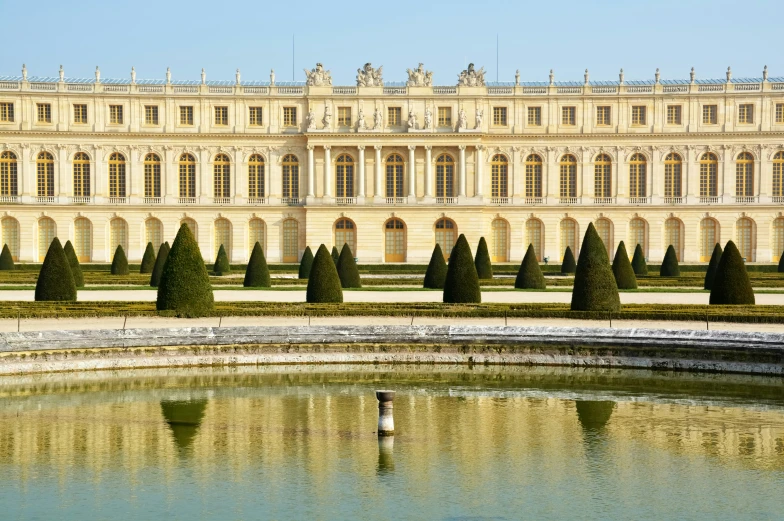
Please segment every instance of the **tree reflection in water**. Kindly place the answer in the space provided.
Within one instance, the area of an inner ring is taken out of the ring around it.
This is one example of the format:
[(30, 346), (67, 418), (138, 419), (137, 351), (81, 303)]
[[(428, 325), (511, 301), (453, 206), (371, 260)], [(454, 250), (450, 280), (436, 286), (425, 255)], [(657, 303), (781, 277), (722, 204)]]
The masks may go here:
[(182, 401), (176, 401), (162, 400), (160, 403), (163, 416), (172, 433), (175, 442), (181, 452), (185, 451), (189, 448), (197, 434), (203, 418), (207, 404), (207, 399), (202, 400)]

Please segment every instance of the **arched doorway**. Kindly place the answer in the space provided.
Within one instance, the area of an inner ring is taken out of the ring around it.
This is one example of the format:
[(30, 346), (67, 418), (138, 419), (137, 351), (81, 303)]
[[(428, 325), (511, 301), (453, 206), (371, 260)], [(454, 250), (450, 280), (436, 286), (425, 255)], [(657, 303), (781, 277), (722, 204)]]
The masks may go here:
[(290, 218), (283, 221), (282, 230), (283, 245), (282, 252), (282, 262), (297, 262), (299, 245), (298, 240), (298, 221), (292, 218)]
[(74, 250), (79, 262), (91, 262), (92, 242), (92, 223), (87, 218), (81, 217), (74, 220)]
[(248, 256), (249, 258), (257, 241), (266, 257), (266, 229), (265, 222), (259, 218), (252, 218), (248, 224)]
[(675, 217), (671, 217), (665, 221), (665, 238), (664, 242), (665, 252), (668, 247), (672, 245), (676, 253), (677, 260), (682, 263), (684, 250), (683, 251), (684, 242), (683, 224), (681, 220)]
[(755, 248), (756, 250), (754, 223), (750, 218), (743, 217), (739, 219), (736, 224), (736, 241), (739, 252), (746, 262), (756, 262)]
[(399, 219), (394, 218), (388, 220), (385, 224), (385, 262), (405, 262), (406, 258), (406, 230), (404, 222)]
[(613, 256), (612, 246), (613, 248), (612, 223), (608, 218), (600, 218), (595, 221), (596, 231), (603, 242), (609, 259), (612, 260)]
[(225, 218), (217, 218), (214, 223), (214, 230), (213, 253), (216, 258), (221, 245), (223, 246), (230, 264), (232, 260), (232, 226), (230, 221)]
[(445, 259), (448, 259), (454, 246), (456, 239), (456, 235), (457, 227), (452, 219), (442, 218), (435, 222), (435, 242), (440, 246)]
[(703, 218), (700, 224), (700, 262), (709, 262), (716, 244), (720, 242), (719, 225), (715, 219), (711, 218)]
[(544, 250), (544, 227), (541, 220), (535, 218), (531, 218), (526, 221), (526, 251), (528, 245), (533, 246), (537, 261), (542, 262)]
[(577, 223), (574, 219), (566, 218), (560, 222), (560, 260), (562, 261), (567, 247), (570, 248), (576, 260), (579, 254), (578, 248), (579, 246), (579, 232)]
[(12, 217), (6, 217), (2, 219), (2, 238), (3, 244), (8, 246), (14, 261), (18, 261), (20, 249), (19, 237), (20, 233), (20, 226), (18, 221)]
[(38, 254), (39, 262), (43, 262), (48, 251), (49, 246), (56, 236), (56, 225), (53, 219), (48, 217), (44, 217), (38, 220)]
[(492, 221), (491, 228), (492, 233), (491, 254), (491, 258), (492, 262), (508, 262), (509, 258), (509, 226), (507, 221), (501, 218), (497, 218)]
[(345, 218), (342, 218), (335, 222), (334, 231), (334, 243), (339, 252), (340, 252), (345, 244), (347, 244), (354, 257), (357, 257), (356, 242), (356, 230), (355, 223), (349, 219)]

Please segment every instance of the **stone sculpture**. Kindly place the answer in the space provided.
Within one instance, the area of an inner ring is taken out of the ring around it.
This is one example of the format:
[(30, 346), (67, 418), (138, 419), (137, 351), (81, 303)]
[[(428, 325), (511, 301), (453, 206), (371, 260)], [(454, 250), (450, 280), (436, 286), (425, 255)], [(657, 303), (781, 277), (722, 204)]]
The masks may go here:
[(416, 116), (414, 112), (413, 109), (409, 111), (408, 120), (408, 128), (411, 129), (417, 129)]
[(407, 86), (412, 86), (416, 87), (425, 86), (432, 86), (432, 71), (425, 71), (422, 63), (419, 64), (416, 70), (407, 69), (408, 77)]
[(485, 72), (483, 67), (477, 70), (475, 68), (473, 63), (470, 63), (467, 69), (462, 71), (459, 75), (458, 86), (466, 86), (470, 87), (485, 86), (485, 77), (484, 79)]
[(424, 128), (427, 129), (431, 129), (432, 127), (432, 112), (430, 108), (431, 107), (426, 107), (425, 111), (424, 120)]
[(477, 107), (476, 111), (475, 122), (475, 128), (477, 129), (481, 129), (483, 120), (483, 111), (481, 108)]
[(374, 130), (381, 130), (383, 126), (383, 116), (381, 110), (377, 107), (376, 106), (374, 113)]
[(332, 118), (331, 110), (329, 105), (325, 105), (325, 111), (324, 116), (322, 121), (325, 129), (329, 129), (331, 126), (331, 116)]
[(331, 86), (332, 84), (331, 72), (324, 69), (322, 63), (317, 63), (315, 68), (311, 70), (304, 69), (306, 76), (306, 86)]
[(307, 130), (315, 130), (316, 128), (316, 118), (315, 113), (312, 108), (311, 108), (308, 113), (306, 121), (307, 121)]
[(275, 73), (274, 69), (271, 69), (270, 74), (270, 84), (271, 86), (275, 86)]
[(363, 108), (359, 108), (357, 128), (360, 130), (365, 130), (366, 128), (364, 111)]
[(362, 87), (384, 86), (382, 75), (383, 65), (377, 69), (374, 69), (370, 63), (366, 63), (363, 68), (357, 70), (357, 86)]
[(461, 129), (466, 129), (467, 127), (467, 116), (465, 111), (462, 107), (459, 112), (458, 121), (458, 127), (457, 125), (458, 130)]

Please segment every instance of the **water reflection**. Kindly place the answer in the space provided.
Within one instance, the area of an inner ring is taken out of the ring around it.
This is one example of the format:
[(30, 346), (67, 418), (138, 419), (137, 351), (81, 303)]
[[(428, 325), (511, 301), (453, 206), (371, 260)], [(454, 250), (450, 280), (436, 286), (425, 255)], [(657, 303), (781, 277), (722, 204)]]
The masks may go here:
[(393, 455), (394, 443), (394, 436), (383, 436), (378, 438), (378, 462), (377, 469), (379, 475), (394, 471), (395, 468)]
[(608, 401), (598, 401), (576, 400), (575, 405), (579, 421), (583, 428), (587, 432), (594, 432), (603, 429), (610, 419), (616, 402)]
[(160, 402), (161, 410), (164, 418), (171, 431), (176, 444), (181, 451), (184, 451), (190, 447), (200, 427), (207, 405), (207, 399), (202, 400), (184, 401), (164, 400)]

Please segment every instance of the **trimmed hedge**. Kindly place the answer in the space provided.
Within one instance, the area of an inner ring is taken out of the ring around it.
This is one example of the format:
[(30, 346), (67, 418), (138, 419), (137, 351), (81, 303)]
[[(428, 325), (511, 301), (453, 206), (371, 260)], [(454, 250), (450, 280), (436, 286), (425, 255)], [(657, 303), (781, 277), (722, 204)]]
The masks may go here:
[(332, 259), (329, 251), (324, 244), (320, 245), (314, 258), (308, 282), (306, 294), (306, 302), (311, 303), (343, 303), (343, 295), (340, 278), (339, 278), (335, 263)]
[(271, 281), (270, 274), (264, 254), (259, 242), (256, 242), (253, 248), (246, 270), (243, 285), (245, 287), (271, 287)]
[(713, 250), (709, 263), (705, 277), (704, 282), (704, 289), (708, 290), (712, 289), (716, 274), (719, 262), (723, 252), (721, 247), (719, 243), (716, 243)]
[(157, 293), (156, 308), (160, 311), (167, 310), (175, 312), (178, 316), (191, 317), (207, 316), (213, 311), (214, 299), (208, 273), (198, 245), (190, 229), (186, 224), (182, 224), (178, 232), (164, 265)]
[(730, 240), (726, 244), (718, 264), (710, 295), (710, 305), (755, 305), (755, 297), (745, 268), (745, 264), (734, 242)]
[(231, 269), (225, 249), (222, 243), (221, 244), (213, 266), (213, 274), (219, 276), (229, 273)]
[(469, 245), (464, 234), (460, 234), (450, 256), (444, 287), (443, 298), (443, 303), (481, 303), (481, 293), (478, 276)]
[(424, 277), (423, 288), (430, 289), (443, 289), (445, 283), (447, 272), (447, 266), (440, 245), (436, 243)]
[(129, 274), (129, 268), (127, 258), (122, 245), (118, 245), (113, 258), (110, 273), (114, 275), (124, 276)]
[(620, 310), (620, 300), (617, 287), (604, 244), (595, 229), (593, 223), (589, 223), (582, 244), (575, 275), (571, 304), (571, 311), (590, 311), (611, 312)]
[(777, 271), (780, 273), (784, 273), (784, 252), (782, 252), (780, 258), (777, 268)]
[(309, 246), (306, 246), (301, 259), (298, 272), (298, 279), (308, 279), (310, 274), (314, 258), (311, 250)]
[(570, 246), (567, 246), (566, 250), (565, 250), (561, 267), (561, 273), (566, 274), (570, 274), (575, 273), (576, 269), (576, 261)]
[(486, 241), (484, 237), (481, 237), (479, 242), (474, 260), (476, 270), (479, 279), (484, 280), (493, 278), (493, 272), (492, 265)]
[(637, 282), (635, 274), (628, 257), (624, 242), (620, 240), (612, 265), (612, 269), (618, 289), (637, 289)]
[(636, 276), (643, 276), (648, 275), (648, 269), (642, 247), (640, 244), (637, 244), (634, 251), (633, 257), (631, 263), (632, 268)]
[(35, 291), (35, 301), (77, 301), (77, 291), (68, 261), (59, 239), (55, 237), (50, 245), (38, 276)]
[(170, 247), (168, 242), (166, 242), (160, 246), (154, 267), (151, 276), (149, 285), (152, 287), (158, 287), (159, 285), (164, 266), (170, 251)]
[(535, 251), (531, 243), (528, 248), (519, 268), (514, 287), (518, 289), (546, 289), (546, 283), (538, 262)]
[(673, 245), (669, 245), (660, 268), (660, 277), (676, 277), (680, 276), (680, 269), (675, 250)]
[(156, 258), (153, 246), (151, 242), (148, 242), (141, 262), (139, 274), (143, 274), (152, 273), (155, 264)]
[(342, 288), (360, 288), (362, 287), (357, 266), (352, 253), (348, 244), (344, 244), (339, 257), (336, 267)]
[(336, 246), (333, 246), (331, 253), (331, 256), (336, 267), (340, 256)]
[(0, 270), (4, 271), (9, 270), (14, 270), (15, 267), (12, 255), (9, 248), (5, 243), (2, 249), (2, 253), (0, 253)]
[(70, 240), (65, 243), (64, 252), (68, 261), (75, 284), (77, 288), (83, 287), (85, 286), (84, 277), (82, 273), (81, 267), (72, 244)]

